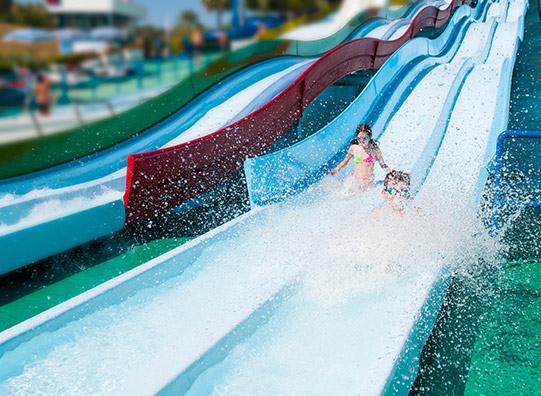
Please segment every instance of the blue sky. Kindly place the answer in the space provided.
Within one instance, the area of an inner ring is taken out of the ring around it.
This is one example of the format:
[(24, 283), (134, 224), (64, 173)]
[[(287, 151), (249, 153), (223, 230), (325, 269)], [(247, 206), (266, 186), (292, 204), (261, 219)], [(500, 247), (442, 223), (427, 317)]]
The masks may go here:
[[(201, 4), (201, 0), (131, 0), (135, 3), (143, 5), (147, 8), (147, 18), (140, 23), (147, 24), (149, 23), (163, 28), (166, 20), (169, 17), (169, 23), (173, 26), (176, 22), (181, 11), (188, 9), (191, 9), (199, 14), (200, 20), (206, 25), (210, 27), (216, 27), (216, 14), (213, 12), (207, 12)], [(19, 3), (45, 3), (45, 0), (15, 0)], [(230, 13), (222, 18), (224, 24), (231, 21)], [(87, 2), (92, 0), (83, 0)]]

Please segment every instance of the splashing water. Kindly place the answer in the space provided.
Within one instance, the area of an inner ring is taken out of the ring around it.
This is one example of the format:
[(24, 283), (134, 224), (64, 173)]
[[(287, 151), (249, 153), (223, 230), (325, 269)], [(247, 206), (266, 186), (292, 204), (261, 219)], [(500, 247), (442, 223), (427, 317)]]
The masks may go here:
[[(143, 368), (153, 356), (179, 343), (189, 353), (226, 323), (246, 314), (250, 302), (260, 305), (285, 283), (298, 285), (271, 320), (281, 328), (291, 322), (328, 339), (328, 353), (341, 337), (362, 336), (357, 331), (371, 327), (373, 318), (381, 313), (383, 322), (396, 319), (395, 314), (404, 305), (402, 301), (423, 298), (415, 290), (428, 288), (441, 271), (476, 264), (480, 258), (491, 262), (499, 249), (497, 243), (490, 238), (476, 217), (463, 212), (453, 214), (452, 207), (435, 204), (429, 208), (422, 207), (423, 215), (391, 216), (376, 220), (369, 215), (381, 202), (379, 189), (358, 194), (348, 199), (338, 199), (329, 189), (325, 179), (283, 205), (275, 205), (246, 221), (241, 231), (231, 234), (227, 240), (212, 242), (199, 258), (183, 273), (153, 287), (144, 288), (131, 297), (67, 324), (59, 330), (38, 336), (4, 355), (0, 361), (3, 373), (0, 391), (8, 393), (41, 391), (83, 394), (118, 390), (126, 377)], [(295, 352), (299, 339), (288, 331), (284, 340), (263, 325), (263, 341)], [(284, 364), (278, 357), (295, 360), (287, 350), (273, 351), (264, 348), (260, 351), (243, 352), (243, 356), (273, 354), (268, 364), (280, 367)], [(342, 361), (324, 364), (319, 369), (331, 366), (346, 379), (355, 374), (348, 366), (361, 356), (349, 355)], [(299, 376), (291, 381), (301, 385), (302, 370), (292, 370)], [(315, 336), (298, 345), (306, 345), (321, 340)], [(241, 343), (239, 351), (252, 347)], [(345, 321), (350, 324), (343, 328), (337, 325)], [(258, 373), (252, 371), (246, 378)], [(306, 355), (298, 351), (299, 358)]]
[(436, 196), (431, 206), (422, 209), (421, 215), (413, 214), (403, 217), (391, 215), (381, 219), (372, 219), (370, 213), (378, 204), (373, 201), (379, 190), (357, 195), (353, 199), (339, 200), (329, 193), (325, 181), (295, 199), (295, 204), (283, 213), (283, 222), (273, 230), (274, 235), (287, 230), (289, 243), (296, 245), (289, 264), (300, 266), (296, 276), (297, 291), (290, 295), (268, 322), (231, 351), (223, 362), (209, 369), (198, 378), (190, 390), (190, 394), (235, 394), (334, 393), (350, 394), (357, 392), (369, 378), (370, 363), (380, 355), (382, 346), (393, 341), (387, 337), (389, 324), (409, 332), (405, 317), (414, 317), (419, 313), (408, 310), (408, 304), (415, 305), (425, 297), (419, 290), (428, 288), (441, 273), (459, 271), (478, 266), (480, 262), (494, 262), (502, 248), (501, 243), (490, 237), (479, 218), (463, 211), (454, 212), (448, 206), (438, 205)]

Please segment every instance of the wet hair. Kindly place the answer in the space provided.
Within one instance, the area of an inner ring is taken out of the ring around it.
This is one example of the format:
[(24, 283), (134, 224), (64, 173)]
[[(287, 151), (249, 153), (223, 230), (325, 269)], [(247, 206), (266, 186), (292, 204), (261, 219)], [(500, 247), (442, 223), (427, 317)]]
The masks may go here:
[(39, 74), (38, 73), (37, 78), (38, 83), (41, 83), (45, 81), (45, 76), (43, 74)]
[(372, 133), (373, 135), (372, 129), (370, 125), (365, 123), (364, 123), (357, 125), (356, 132), (356, 136), (359, 136), (362, 132), (366, 133), (369, 138), (370, 136), (369, 144), (374, 148), (378, 147), (378, 143), (373, 139), (372, 138)]
[(400, 171), (394, 170), (393, 170), (387, 174), (384, 180), (384, 188), (388, 188), (389, 181), (390, 182), (403, 182), (409, 189), (410, 185), (410, 176), (408, 173)]
[(355, 138), (351, 140), (350, 143), (352, 145), (359, 145), (360, 143), (358, 139), (356, 138)]

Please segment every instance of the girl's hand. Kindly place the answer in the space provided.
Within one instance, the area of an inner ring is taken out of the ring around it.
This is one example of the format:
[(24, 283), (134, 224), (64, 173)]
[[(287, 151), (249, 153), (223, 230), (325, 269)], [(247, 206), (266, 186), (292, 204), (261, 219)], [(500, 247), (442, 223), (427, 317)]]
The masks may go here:
[(325, 171), (332, 174), (332, 175), (336, 174), (337, 171), (334, 169), (328, 169)]

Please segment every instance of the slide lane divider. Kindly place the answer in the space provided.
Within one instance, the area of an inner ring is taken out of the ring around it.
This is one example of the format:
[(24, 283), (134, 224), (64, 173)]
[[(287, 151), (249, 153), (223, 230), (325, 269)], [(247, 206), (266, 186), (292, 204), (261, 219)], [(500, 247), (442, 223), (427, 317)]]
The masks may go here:
[[(331, 36), (320, 40), (308, 42), (278, 39), (262, 41), (229, 53), (192, 74), (165, 92), (118, 115), (83, 126), (51, 135), (37, 137), (0, 146), (0, 180), (23, 175), (69, 162), (111, 147), (125, 140), (138, 135), (166, 119), (189, 103), (208, 89), (240, 71), (255, 64), (275, 57), (292, 55), (309, 57), (324, 53), (345, 40), (362, 24), (373, 17), (377, 10), (369, 9), (359, 13), (343, 28)], [(406, 6), (403, 12), (407, 12)]]

